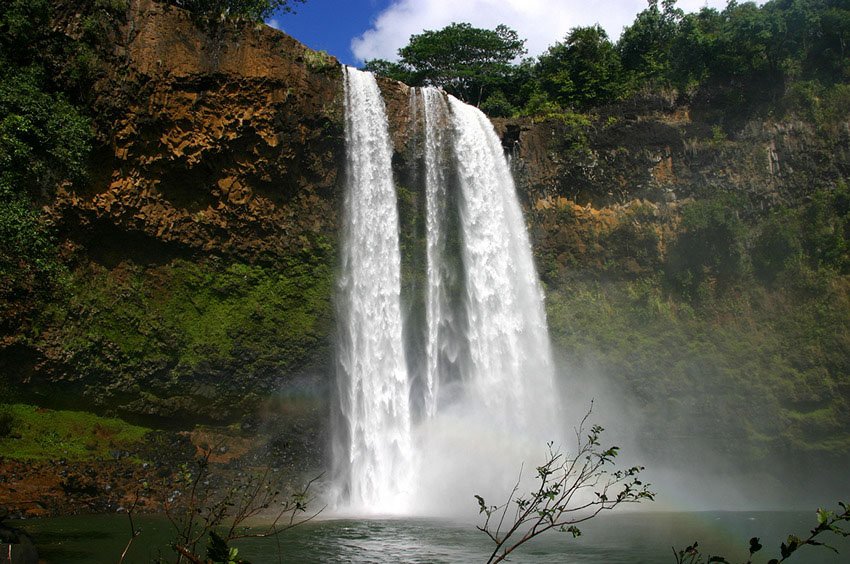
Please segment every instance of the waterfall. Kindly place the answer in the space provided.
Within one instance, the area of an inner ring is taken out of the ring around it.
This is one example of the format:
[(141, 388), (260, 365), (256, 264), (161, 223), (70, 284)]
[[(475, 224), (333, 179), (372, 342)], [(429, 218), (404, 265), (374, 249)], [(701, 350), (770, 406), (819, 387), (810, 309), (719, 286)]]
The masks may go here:
[(558, 415), (558, 405), (542, 292), (533, 261), (530, 242), (512, 176), (499, 139), (487, 117), (477, 109), (432, 88), (424, 88), (420, 96), (425, 122), (423, 155), (427, 214), (427, 380), (434, 396), (432, 413), (415, 430), (417, 457), (426, 462), (418, 470), (418, 487), (414, 504), (421, 513), (455, 515), (475, 508), (468, 500), (473, 493), (501, 501), (515, 483), (520, 465), (539, 463), (547, 441), (561, 442), (564, 436)]
[(409, 398), (410, 387), (403, 348), (400, 300), (400, 262), (397, 203), (391, 168), (392, 150), (384, 104), (372, 74), (345, 67), (347, 182), (344, 210), (340, 275), (338, 285), (338, 389), (340, 418), (337, 431), (345, 436), (338, 442), (334, 474), (343, 476), (341, 488), (349, 509), (379, 513), (406, 511), (404, 499), (413, 486), (413, 458)]
[(448, 164), (445, 151), (447, 119), (448, 112), (445, 97), (435, 89), (427, 88), (422, 90), (421, 103), (424, 125), (424, 148), (426, 207), (426, 251), (427, 265), (426, 318), (427, 330), (425, 380), (426, 384), (424, 402), (426, 418), (431, 419), (437, 414), (439, 388), (446, 365), (455, 361), (457, 355), (453, 351), (455, 343), (451, 332), (452, 314), (447, 288), (451, 276), (446, 259), (447, 230), (446, 221), (448, 190)]
[[(535, 462), (549, 440), (560, 440), (551, 354), (540, 285), (537, 277), (522, 212), (501, 143), (485, 114), (431, 87), (412, 91), (413, 135), (421, 135), (421, 187), (425, 195), (426, 287), (422, 361), (413, 360), (412, 374), (421, 375), (423, 385), (411, 386), (407, 370), (400, 302), (399, 221), (391, 168), (392, 152), (385, 109), (373, 76), (346, 68), (346, 135), (348, 168), (339, 295), (339, 419), (335, 467), (346, 508), (367, 512), (453, 513), (455, 508), (474, 507), (469, 501), (473, 492), (500, 496), (511, 490), (519, 464)], [(422, 415), (413, 423), (410, 404), (422, 405)]]
[(449, 96), (454, 143), (453, 148), (461, 192), (460, 207), (462, 248), (466, 287), (468, 328), (466, 336), (470, 359), (464, 375), (471, 394), (479, 401), (502, 431), (528, 433), (534, 430), (535, 422), (552, 422), (554, 396), (551, 353), (541, 290), (532, 256), (531, 247), (515, 187), (501, 143), (488, 119), (481, 111)]

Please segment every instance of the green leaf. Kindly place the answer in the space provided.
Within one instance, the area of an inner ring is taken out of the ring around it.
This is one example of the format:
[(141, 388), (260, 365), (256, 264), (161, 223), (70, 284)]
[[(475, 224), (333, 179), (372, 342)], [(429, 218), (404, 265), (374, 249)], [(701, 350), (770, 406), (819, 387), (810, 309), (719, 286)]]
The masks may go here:
[(819, 508), (817, 511), (817, 515), (818, 525), (825, 525), (832, 515), (832, 512)]
[(229, 564), (231, 560), (231, 550), (226, 541), (214, 531), (210, 531), (209, 536), (209, 542), (207, 548), (207, 558), (216, 564), (221, 563)]

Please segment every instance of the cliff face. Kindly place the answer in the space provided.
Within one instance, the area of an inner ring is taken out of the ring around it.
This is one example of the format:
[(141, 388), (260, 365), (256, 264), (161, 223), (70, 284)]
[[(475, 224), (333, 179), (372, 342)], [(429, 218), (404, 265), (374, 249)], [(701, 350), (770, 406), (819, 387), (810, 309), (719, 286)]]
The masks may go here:
[[(62, 186), (46, 211), (57, 230), (68, 275), (53, 304), (40, 304), (38, 315), (4, 339), (0, 360), (14, 397), (48, 405), (76, 405), (134, 417), (226, 421), (252, 413), (274, 392), (309, 396), (314, 409), (323, 410), (324, 387), (333, 371), (330, 337), (333, 325), (332, 300), (342, 176), (344, 172), (344, 92), (341, 67), (333, 57), (310, 50), (284, 34), (260, 24), (226, 24), (210, 29), (196, 24), (186, 12), (151, 0), (132, 0), (115, 34), (111, 52), (100, 53), (102, 72), (94, 86), (92, 106), (103, 139), (90, 164), (89, 182), (84, 186)], [(408, 89), (403, 84), (380, 81), (394, 124), (407, 121)], [(57, 3), (55, 28), (73, 37), (82, 33), (82, 20), (72, 4)], [(399, 154), (405, 153), (407, 127), (393, 129)]]
[[(632, 255), (625, 268), (631, 276), (657, 269), (666, 253), (667, 244), (676, 240), (681, 210), (692, 202), (729, 194), (735, 201), (735, 215), (749, 222), (778, 208), (799, 208), (820, 192), (829, 192), (845, 184), (850, 172), (850, 121), (819, 125), (799, 118), (775, 119), (754, 118), (725, 127), (705, 110), (692, 109), (660, 96), (605, 109), (595, 115), (572, 121), (493, 120), (507, 152), (513, 154), (514, 171), (525, 203), (539, 260), (545, 265), (594, 270), (606, 261), (618, 264)], [(611, 240), (603, 241), (609, 235), (633, 240), (631, 245)]]
[(113, 54), (120, 66), (98, 83), (98, 109), (109, 109), (112, 129), (109, 145), (92, 165), (94, 182), (87, 193), (63, 192), (54, 207), (61, 220), (83, 232), (99, 228), (137, 234), (192, 252), (212, 252), (251, 261), (273, 262), (313, 244), (303, 236), (335, 238), (334, 207), (343, 143), (342, 93), (338, 63), (330, 57), (310, 51), (292, 39), (263, 25), (223, 29), (204, 34), (182, 11), (148, 0), (132, 1), (121, 35), (125, 40)]
[[(20, 335), (7, 337), (0, 360), (17, 395), (51, 404), (83, 402), (107, 411), (127, 414), (226, 420), (256, 405), (256, 400), (277, 387), (280, 375), (325, 370), (329, 364), (329, 336), (339, 180), (344, 159), (343, 94), (339, 65), (332, 57), (308, 50), (294, 40), (263, 25), (238, 25), (203, 31), (181, 10), (148, 0), (131, 0), (112, 52), (102, 54), (105, 71), (95, 84), (93, 111), (106, 137), (90, 163), (90, 182), (84, 187), (63, 186), (47, 210), (58, 231), (69, 276), (54, 305), (48, 306)], [(73, 11), (61, 12), (55, 26), (71, 36), (80, 32), (80, 19)]]

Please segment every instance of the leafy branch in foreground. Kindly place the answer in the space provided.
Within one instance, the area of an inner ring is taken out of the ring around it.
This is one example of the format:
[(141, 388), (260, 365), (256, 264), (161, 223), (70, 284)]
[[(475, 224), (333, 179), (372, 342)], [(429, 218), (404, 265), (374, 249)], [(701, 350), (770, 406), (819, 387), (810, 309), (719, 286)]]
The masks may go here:
[[(821, 546), (831, 550), (837, 554), (839, 550), (816, 539), (825, 533), (831, 533), (843, 537), (850, 537), (850, 530), (841, 527), (840, 524), (850, 522), (850, 506), (843, 502), (838, 502), (843, 512), (839, 513), (818, 508), (816, 513), (818, 523), (810, 532), (809, 536), (803, 539), (796, 535), (789, 535), (786, 541), (780, 544), (780, 558), (770, 559), (767, 564), (779, 564), (786, 561), (799, 549), (804, 546)], [(699, 551), (698, 543), (694, 542), (691, 546), (679, 551), (673, 550), (677, 564), (708, 564), (712, 563), (731, 564), (724, 556), (709, 556), (705, 559)], [(752, 537), (749, 542), (749, 557), (745, 564), (752, 564), (754, 555), (763, 548), (758, 537)]]
[[(239, 539), (272, 537), (315, 518), (325, 507), (308, 514), (311, 498), (309, 490), (319, 477), (312, 479), (300, 490), (282, 499), (282, 492), (275, 487), (269, 469), (256, 476), (249, 477), (231, 486), (222, 492), (211, 486), (210, 463), (211, 450), (207, 450), (197, 461), (197, 469), (193, 472), (187, 468), (183, 469), (181, 478), (188, 489), (188, 495), (178, 509), (173, 502), (165, 504), (165, 512), (175, 531), (176, 538), (171, 547), (178, 554), (176, 563), (187, 562), (194, 564), (249, 564), (238, 558), (238, 550), (229, 544)], [(198, 545), (208, 536), (206, 560), (198, 554)], [(252, 528), (249, 524), (255, 517), (265, 520), (261, 528)]]
[(620, 447), (601, 448), (600, 437), (604, 429), (598, 425), (591, 426), (588, 434), (584, 435), (592, 406), (576, 430), (577, 453), (572, 456), (563, 453), (550, 442), (546, 462), (537, 468), (537, 487), (526, 496), (516, 495), (520, 487), (522, 471), (506, 503), (499, 505), (488, 505), (481, 496), (475, 495), (479, 505), (479, 513), (486, 516), (484, 524), (476, 527), (488, 536), (495, 546), (487, 562), (492, 563), (501, 562), (518, 547), (544, 532), (554, 529), (577, 537), (582, 534), (577, 525), (594, 517), (604, 510), (610, 510), (622, 503), (631, 503), (654, 499), (654, 493), (638, 477), (643, 468), (636, 466), (623, 470), (611, 470)]

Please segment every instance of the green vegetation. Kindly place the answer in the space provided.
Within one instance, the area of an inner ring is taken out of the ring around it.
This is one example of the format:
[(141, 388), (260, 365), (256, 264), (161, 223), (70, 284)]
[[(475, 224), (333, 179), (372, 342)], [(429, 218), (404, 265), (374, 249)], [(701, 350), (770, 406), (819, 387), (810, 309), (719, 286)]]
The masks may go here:
[(240, 19), (258, 22), (262, 22), (278, 11), (286, 13), (294, 11), (293, 4), (305, 2), (307, 0), (167, 0), (171, 3), (190, 12), (194, 15), (209, 22), (226, 19)]
[(745, 227), (738, 214), (740, 207), (731, 196), (723, 196), (697, 201), (683, 209), (679, 235), (670, 247), (666, 263), (666, 274), (670, 284), (687, 295), (695, 297), (706, 296), (718, 285), (728, 287), (741, 280), (744, 273), (744, 241)]
[(850, 68), (847, 45), (850, 40), (850, 7), (842, 0), (771, 0), (760, 7), (751, 2), (730, 1), (722, 11), (707, 7), (686, 15), (673, 0), (648, 0), (648, 5), (614, 43), (599, 26), (577, 27), (535, 60), (516, 61), (524, 53), (522, 40), (511, 30), (501, 25), (494, 31), (458, 24), (412, 36), (408, 45), (399, 50), (400, 61), (368, 60), (365, 68), (414, 85), (435, 85), (496, 115), (543, 115), (568, 110), (587, 110), (633, 97), (651, 90), (668, 89), (677, 92), (680, 98), (706, 104), (710, 101), (712, 110), (735, 113), (771, 109), (780, 98), (786, 110), (819, 112), (825, 122), (846, 114)]
[(177, 259), (163, 265), (144, 268), (127, 261), (110, 270), (96, 263), (87, 264), (70, 273), (67, 290), (68, 300), (49, 307), (34, 326), (34, 343), (40, 347), (59, 347), (66, 359), (66, 366), (84, 386), (84, 393), (96, 404), (121, 409), (126, 405), (112, 403), (112, 396), (142, 398), (145, 404), (134, 407), (172, 418), (197, 414), (219, 419), (233, 416), (244, 405), (250, 405), (269, 391), (274, 375), (326, 365), (330, 353), (328, 339), (332, 322), (333, 271), (328, 259), (292, 256), (286, 264), (269, 267), (212, 259), (193, 261)]
[(409, 44), (399, 50), (400, 61), (396, 63), (380, 60), (367, 61), (366, 69), (393, 77), (413, 85), (431, 85), (441, 87), (464, 101), (479, 104), (483, 101), (485, 92), (490, 93), (494, 85), (502, 84), (510, 74), (510, 62), (525, 53), (524, 40), (520, 40), (516, 32), (504, 25), (497, 26), (495, 30), (475, 28), (466, 23), (450, 25), (438, 31), (426, 31), (421, 34), (411, 36)]
[[(850, 349), (850, 285), (847, 244), (850, 238), (846, 189), (818, 193), (801, 209), (778, 208), (769, 214), (743, 220), (727, 195), (696, 201), (683, 208), (680, 223), (659, 253), (654, 233), (670, 232), (664, 217), (641, 216), (640, 231), (628, 217), (607, 232), (579, 231), (586, 254), (563, 266), (570, 255), (557, 251), (541, 255), (541, 268), (548, 284), (547, 307), (554, 344), (572, 361), (596, 367), (613, 378), (650, 419), (663, 418), (669, 432), (705, 436), (706, 431), (741, 460), (758, 460), (765, 452), (810, 452), (833, 458), (850, 455), (850, 363), (846, 352)], [(675, 436), (657, 436), (652, 439), (670, 449), (677, 445)], [(641, 244), (640, 232), (646, 235), (648, 244)]]
[(0, 309), (5, 329), (14, 329), (26, 321), (28, 308), (21, 312), (21, 303), (40, 301), (54, 290), (63, 270), (53, 239), (52, 229), (39, 210), (63, 183), (81, 183), (85, 181), (87, 161), (96, 133), (87, 98), (90, 94), (90, 86), (103, 62), (96, 57), (97, 48), (110, 40), (113, 26), (122, 16), (126, 3), (122, 0), (97, 0), (88, 4), (81, 15), (82, 34), (77, 40), (51, 30), (51, 18), (56, 5), (48, 0), (11, 0), (0, 7)]
[(0, 451), (4, 458), (19, 460), (79, 460), (99, 458), (110, 459), (114, 451), (130, 451), (140, 444), (150, 429), (129, 424), (119, 419), (102, 417), (89, 413), (77, 411), (54, 411), (23, 404), (0, 405), (0, 418), (4, 417), (10, 422), (8, 434), (0, 434)]
[(546, 53), (540, 56), (535, 67), (536, 83), (537, 89), (535, 94), (563, 108), (577, 108), (584, 109), (595, 106), (607, 104), (620, 98), (623, 94), (622, 73), (620, 58), (615, 48), (602, 28), (597, 25), (588, 27), (580, 27), (572, 29), (564, 41), (551, 46)]

